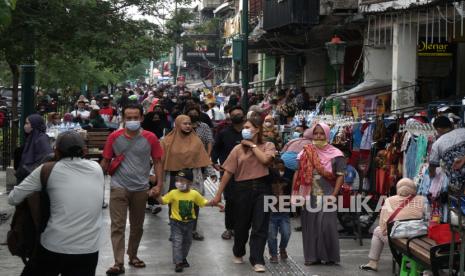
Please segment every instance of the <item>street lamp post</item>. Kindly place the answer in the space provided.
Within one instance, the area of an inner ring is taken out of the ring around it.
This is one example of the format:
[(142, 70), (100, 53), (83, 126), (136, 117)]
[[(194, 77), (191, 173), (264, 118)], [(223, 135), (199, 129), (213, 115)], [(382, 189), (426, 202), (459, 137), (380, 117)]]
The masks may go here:
[(248, 0), (242, 0), (242, 6), (241, 29), (242, 47), (241, 56), (241, 64), (242, 86), (243, 93), (242, 98), (242, 106), (245, 111), (249, 110), (248, 109), (248, 88), (249, 84), (248, 65), (248, 34), (249, 34), (248, 30), (249, 26), (248, 17)]
[(340, 71), (342, 66), (344, 65), (345, 51), (347, 44), (346, 42), (342, 41), (339, 37), (335, 35), (331, 40), (331, 41), (326, 43), (326, 48), (328, 52), (329, 61), (330, 63), (333, 67), (336, 73), (336, 93), (339, 93), (341, 89), (340, 80)]

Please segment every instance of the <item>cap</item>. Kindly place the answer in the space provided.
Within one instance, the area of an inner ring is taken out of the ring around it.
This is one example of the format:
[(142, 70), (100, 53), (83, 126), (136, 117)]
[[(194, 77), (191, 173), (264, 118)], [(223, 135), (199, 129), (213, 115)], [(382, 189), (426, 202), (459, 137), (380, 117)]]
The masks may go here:
[(81, 135), (75, 131), (67, 131), (58, 135), (55, 146), (58, 151), (63, 154), (69, 156), (74, 156), (79, 157), (77, 156), (82, 155), (82, 150), (83, 150), (85, 146), (85, 142)]
[(104, 96), (103, 98), (102, 96), (102, 100), (109, 100), (109, 97), (108, 96)]
[(449, 108), (449, 106), (443, 106), (439, 108), (438, 107), (438, 112), (444, 112), (448, 110)]
[(193, 173), (191, 169), (185, 169), (178, 171), (178, 172), (176, 176), (179, 177), (181, 177), (186, 179), (192, 182), (193, 180)]

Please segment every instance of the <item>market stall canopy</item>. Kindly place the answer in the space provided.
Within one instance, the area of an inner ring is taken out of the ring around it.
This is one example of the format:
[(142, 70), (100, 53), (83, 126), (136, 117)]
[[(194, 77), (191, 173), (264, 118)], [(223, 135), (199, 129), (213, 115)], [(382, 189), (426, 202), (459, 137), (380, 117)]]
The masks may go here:
[(327, 97), (328, 101), (330, 99), (340, 98), (345, 99), (355, 97), (363, 96), (376, 95), (387, 94), (392, 92), (392, 85), (391, 81), (379, 80), (366, 80), (353, 88), (347, 91), (340, 93), (336, 93), (331, 95)]

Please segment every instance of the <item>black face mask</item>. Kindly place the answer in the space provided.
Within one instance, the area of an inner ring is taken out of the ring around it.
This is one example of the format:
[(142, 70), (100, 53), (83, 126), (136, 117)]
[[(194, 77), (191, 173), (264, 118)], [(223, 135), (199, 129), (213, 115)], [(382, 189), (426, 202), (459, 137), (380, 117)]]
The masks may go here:
[(189, 117), (190, 117), (192, 122), (194, 122), (194, 123), (199, 121), (199, 116), (197, 115), (194, 116), (190, 115)]
[(238, 116), (233, 116), (232, 115), (231, 120), (233, 124), (238, 124), (243, 123), (243, 121), (244, 117), (240, 115), (236, 115)]

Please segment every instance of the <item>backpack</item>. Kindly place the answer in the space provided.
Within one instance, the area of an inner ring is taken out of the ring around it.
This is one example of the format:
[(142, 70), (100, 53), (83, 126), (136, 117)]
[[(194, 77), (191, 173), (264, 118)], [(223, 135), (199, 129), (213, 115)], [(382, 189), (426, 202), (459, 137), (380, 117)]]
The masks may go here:
[(15, 212), (13, 216), (10, 229), (7, 234), (7, 243), (10, 253), (21, 258), (24, 264), (27, 264), (30, 259), (36, 256), (40, 243), (40, 235), (45, 230), (50, 214), (50, 201), (46, 189), (48, 180), (56, 162), (48, 162), (43, 165), (40, 173), (41, 187), (42, 187), (41, 191), (34, 192), (15, 208)]

